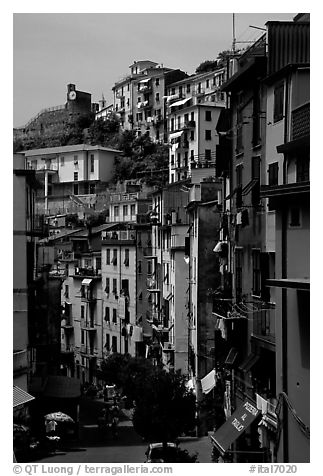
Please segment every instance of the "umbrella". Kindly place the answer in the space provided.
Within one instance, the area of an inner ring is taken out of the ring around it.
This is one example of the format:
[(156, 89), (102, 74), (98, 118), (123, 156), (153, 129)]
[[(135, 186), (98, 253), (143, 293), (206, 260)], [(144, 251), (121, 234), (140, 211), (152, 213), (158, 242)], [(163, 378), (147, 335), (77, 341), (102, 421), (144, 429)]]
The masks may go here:
[(65, 422), (74, 423), (74, 420), (68, 415), (61, 412), (53, 412), (55, 413), (51, 413), (44, 416), (45, 420), (53, 420), (57, 422)]

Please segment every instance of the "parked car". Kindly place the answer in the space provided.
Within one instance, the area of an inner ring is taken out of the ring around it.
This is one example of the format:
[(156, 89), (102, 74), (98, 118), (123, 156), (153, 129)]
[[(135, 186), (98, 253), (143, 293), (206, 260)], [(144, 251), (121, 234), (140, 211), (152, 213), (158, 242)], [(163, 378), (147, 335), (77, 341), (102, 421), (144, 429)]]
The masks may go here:
[(175, 443), (171, 442), (167, 442), (166, 448), (162, 442), (156, 443), (150, 443), (145, 453), (147, 458), (145, 462), (148, 463), (172, 463), (177, 461), (178, 447)]

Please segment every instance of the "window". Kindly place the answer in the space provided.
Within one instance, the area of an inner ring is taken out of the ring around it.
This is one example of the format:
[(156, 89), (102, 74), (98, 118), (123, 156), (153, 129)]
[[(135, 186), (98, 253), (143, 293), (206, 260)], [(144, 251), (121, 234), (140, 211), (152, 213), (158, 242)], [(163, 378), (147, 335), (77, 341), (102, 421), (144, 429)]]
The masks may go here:
[(113, 294), (117, 295), (117, 279), (114, 278), (113, 281), (113, 288), (112, 290)]
[(190, 140), (193, 141), (194, 141), (195, 137), (194, 132), (194, 130), (191, 130), (190, 133)]
[(181, 118), (179, 115), (177, 118), (177, 128), (180, 129), (181, 127)]
[(147, 260), (147, 274), (150, 275), (152, 274), (152, 262), (151, 260)]
[(62, 156), (60, 158), (60, 165), (63, 166), (65, 165), (65, 158), (66, 157)]
[(309, 159), (305, 157), (304, 157), (297, 159), (296, 166), (296, 182), (304, 182), (309, 181)]
[(300, 217), (300, 208), (298, 207), (291, 207), (289, 215), (290, 215), (289, 222), (289, 226), (292, 227), (299, 227), (301, 226)]
[(155, 81), (155, 85), (158, 86), (159, 86), (160, 82), (160, 78), (156, 78)]
[(198, 93), (201, 93), (201, 83), (198, 83), (198, 87), (197, 90), (198, 88)]
[(106, 335), (105, 347), (107, 351), (110, 351), (110, 336), (111, 335), (107, 334)]
[(123, 279), (121, 282), (121, 287), (123, 295), (128, 296), (129, 296), (129, 280), (127, 279)]
[(205, 149), (205, 160), (211, 160), (211, 149)]
[(172, 95), (176, 95), (175, 94), (176, 90), (175, 92), (175, 87), (172, 87), (171, 92)]
[(242, 194), (243, 174), (243, 167), (242, 165), (238, 165), (236, 168), (236, 189), (237, 187), (236, 194), (236, 206), (237, 208), (241, 208), (242, 204)]
[(81, 344), (84, 345), (85, 343), (85, 334), (84, 330), (81, 329)]
[(158, 102), (160, 101), (160, 94), (158, 93), (157, 92), (155, 98), (157, 103)]
[(212, 111), (206, 110), (205, 113), (205, 121), (211, 121), (212, 119)]
[(125, 254), (124, 265), (127, 267), (129, 267), (129, 249), (125, 249)]
[(110, 279), (108, 276), (106, 279), (105, 293), (108, 295), (110, 294)]
[(93, 173), (94, 171), (94, 154), (91, 154), (90, 157), (90, 172)]
[(109, 307), (105, 307), (105, 312), (104, 319), (106, 322), (110, 322), (110, 309)]
[(279, 169), (278, 162), (273, 163), (269, 164), (268, 173), (268, 183), (271, 187), (272, 186), (278, 185), (278, 171)]
[(78, 195), (79, 191), (79, 187), (78, 183), (74, 184), (73, 185), (73, 191), (74, 195)]
[(189, 120), (194, 121), (194, 112), (191, 112), (191, 119)]
[(114, 217), (117, 218), (119, 217), (119, 206), (114, 206)]
[(211, 140), (211, 130), (205, 130), (205, 140)]
[(109, 265), (111, 261), (110, 258), (110, 249), (107, 249), (106, 252), (106, 264)]
[(115, 324), (117, 323), (117, 309), (113, 308), (112, 322)]
[(111, 348), (112, 352), (116, 353), (117, 351), (117, 336), (112, 336), (112, 344)]
[(236, 151), (238, 152), (242, 150), (243, 148), (243, 120), (242, 109), (241, 109), (237, 111), (237, 128), (236, 132), (237, 136), (236, 141)]
[(190, 93), (191, 88), (190, 90), (190, 84), (187, 84), (186, 89), (187, 93)]
[(142, 246), (142, 236), (141, 232), (138, 231), (137, 234), (137, 246), (140, 247)]
[(95, 183), (91, 183), (89, 188), (89, 192), (90, 194), (94, 194), (95, 192)]
[(136, 208), (135, 204), (132, 204), (131, 207), (131, 213), (130, 211), (131, 216), (134, 216), (136, 213)]
[(253, 277), (253, 282), (252, 291), (253, 295), (258, 296), (260, 296), (261, 288), (261, 281), (260, 276), (261, 278), (260, 267), (260, 250), (253, 250), (252, 253), (252, 257)]
[(65, 285), (65, 288), (64, 297), (69, 298), (69, 286), (67, 285)]
[(74, 181), (78, 181), (78, 172), (74, 172)]
[(255, 145), (259, 144), (261, 137), (260, 138), (261, 126), (261, 121), (260, 100), (260, 93), (258, 89), (254, 91), (253, 104), (253, 117), (252, 122), (253, 120), (252, 140), (252, 144)]
[(123, 215), (125, 218), (128, 214), (128, 205), (123, 205)]
[(142, 274), (142, 262), (140, 259), (138, 262), (137, 271), (138, 269), (138, 274)]
[(282, 82), (278, 84), (277, 84), (274, 89), (274, 109), (273, 118), (274, 122), (278, 122), (279, 120), (283, 119), (284, 109), (284, 83)]
[(206, 82), (206, 88), (209, 88), (209, 79), (207, 79)]
[(112, 262), (113, 266), (117, 266), (117, 249), (113, 249), (113, 257)]
[(258, 156), (254, 156), (256, 157), (252, 157), (252, 179), (256, 179), (260, 180), (260, 157)]
[(241, 298), (242, 290), (242, 249), (237, 249), (236, 247), (235, 252), (235, 282), (236, 294), (236, 298), (239, 299)]

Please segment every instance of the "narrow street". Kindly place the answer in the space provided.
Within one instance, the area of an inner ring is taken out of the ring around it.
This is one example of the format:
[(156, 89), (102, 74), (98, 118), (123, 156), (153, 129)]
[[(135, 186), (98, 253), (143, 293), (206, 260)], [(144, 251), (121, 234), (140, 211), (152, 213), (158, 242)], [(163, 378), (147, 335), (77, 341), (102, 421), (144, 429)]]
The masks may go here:
[[(47, 456), (37, 461), (48, 463), (141, 463), (145, 462), (145, 453), (148, 443), (144, 442), (140, 436), (134, 431), (131, 420), (129, 420), (129, 413), (125, 411), (121, 416), (118, 428), (118, 436), (114, 440), (110, 434), (104, 436), (100, 435), (96, 422), (96, 416), (99, 410), (103, 405), (102, 401), (94, 400), (83, 398), (81, 404), (80, 420), (81, 426), (79, 446), (72, 448), (67, 451), (59, 451), (55, 454)], [(212, 444), (207, 436), (200, 438), (180, 438), (180, 448), (188, 450), (190, 454), (198, 452), (198, 463), (211, 463)]]

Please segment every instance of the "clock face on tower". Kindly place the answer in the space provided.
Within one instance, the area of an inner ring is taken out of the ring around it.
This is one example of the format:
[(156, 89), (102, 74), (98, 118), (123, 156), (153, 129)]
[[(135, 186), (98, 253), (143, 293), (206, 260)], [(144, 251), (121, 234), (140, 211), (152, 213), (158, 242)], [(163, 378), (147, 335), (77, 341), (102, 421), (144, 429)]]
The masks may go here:
[(76, 93), (75, 91), (71, 91), (69, 94), (69, 99), (71, 100), (75, 100), (76, 98)]

